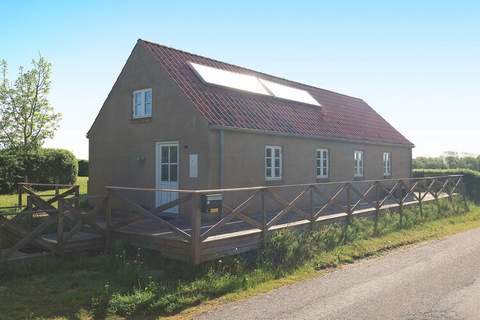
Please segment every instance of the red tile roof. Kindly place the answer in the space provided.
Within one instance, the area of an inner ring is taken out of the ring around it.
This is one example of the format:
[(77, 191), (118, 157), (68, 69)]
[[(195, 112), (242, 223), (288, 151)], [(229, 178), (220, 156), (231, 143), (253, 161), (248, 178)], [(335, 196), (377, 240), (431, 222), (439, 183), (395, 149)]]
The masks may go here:
[[(363, 100), (322, 89), (290, 81), (244, 68), (142, 40), (138, 41), (147, 47), (166, 70), (173, 79), (190, 99), (201, 114), (211, 125), (216, 126), (259, 130), (278, 133), (310, 137), (316, 137), (335, 138), (406, 145), (413, 145), (367, 104)], [(308, 91), (322, 106), (314, 106), (269, 96), (260, 95), (217, 86), (209, 85), (202, 81), (192, 69), (188, 62), (192, 62), (235, 72), (253, 75), (265, 79)]]

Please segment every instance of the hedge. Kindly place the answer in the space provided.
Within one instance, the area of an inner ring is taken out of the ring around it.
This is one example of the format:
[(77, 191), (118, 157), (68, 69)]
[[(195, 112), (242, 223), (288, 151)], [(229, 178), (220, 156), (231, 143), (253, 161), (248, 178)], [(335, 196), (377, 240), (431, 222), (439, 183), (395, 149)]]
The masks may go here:
[(480, 172), (468, 169), (414, 169), (413, 172), (414, 177), (434, 176), (439, 175), (457, 175), (459, 174), (464, 175), (464, 180), (467, 191), (467, 194), (470, 199), (480, 203)]
[(0, 152), (0, 193), (9, 193), (16, 189), (16, 183), (23, 180), (23, 162), (19, 160), (17, 156), (6, 152)]
[(20, 156), (7, 151), (0, 151), (0, 193), (10, 193), (16, 190), (16, 184), (27, 179), (29, 182), (50, 183), (71, 184), (75, 183), (78, 171), (78, 165), (77, 160), (71, 151), (60, 149), (41, 149), (36, 152)]
[(89, 173), (89, 164), (88, 160), (78, 160), (78, 176), (83, 177), (88, 177)]

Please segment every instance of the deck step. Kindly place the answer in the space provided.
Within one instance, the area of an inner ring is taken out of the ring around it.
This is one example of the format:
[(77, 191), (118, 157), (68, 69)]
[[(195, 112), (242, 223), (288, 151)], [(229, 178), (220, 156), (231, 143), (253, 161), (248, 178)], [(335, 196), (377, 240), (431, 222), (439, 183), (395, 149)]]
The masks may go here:
[[(77, 232), (77, 233), (73, 235), (71, 239), (69, 239), (68, 243), (75, 242), (87, 242), (97, 240), (104, 238), (100, 235), (86, 232)], [(53, 244), (57, 244), (57, 234), (55, 233), (48, 233), (50, 234), (45, 234), (40, 237), (45, 241)]]
[[(12, 255), (8, 257), (7, 261), (9, 262), (13, 262), (38, 258), (45, 257), (53, 255), (52, 254), (48, 252), (43, 252), (27, 253), (19, 251), (15, 251)], [(4, 255), (7, 251), (8, 250), (0, 250), (0, 257)]]

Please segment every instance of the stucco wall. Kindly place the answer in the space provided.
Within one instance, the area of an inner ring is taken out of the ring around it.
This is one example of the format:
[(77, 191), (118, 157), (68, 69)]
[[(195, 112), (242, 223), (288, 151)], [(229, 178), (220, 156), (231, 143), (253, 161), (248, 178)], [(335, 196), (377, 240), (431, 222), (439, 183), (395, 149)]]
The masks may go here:
[[(353, 186), (363, 193), (371, 184), (362, 181), (384, 179), (383, 170), (383, 152), (390, 152), (392, 157), (392, 175), (388, 178), (407, 178), (411, 176), (411, 147), (406, 147), (314, 139), (266, 134), (251, 133), (239, 131), (224, 130), (224, 187), (227, 188), (268, 185), (283, 185), (356, 180)], [(266, 181), (264, 173), (264, 154), (266, 145), (282, 146), (282, 180)], [(317, 179), (315, 169), (316, 149), (329, 149), (329, 179)], [(353, 156), (355, 150), (364, 151), (364, 178), (354, 178), (354, 163)], [(248, 192), (227, 193), (225, 201), (230, 204), (240, 203), (248, 197)], [(278, 193), (286, 200), (291, 200), (302, 191), (302, 187), (293, 188), (277, 189)], [(339, 188), (339, 184), (319, 185), (320, 189), (331, 195)], [(306, 200), (298, 202), (300, 206), (307, 206)], [(259, 205), (258, 201), (251, 204), (255, 207)], [(270, 208), (274, 207), (273, 203), (270, 203)], [(369, 196), (374, 196), (373, 191)], [(355, 194), (352, 198), (358, 198)], [(390, 183), (385, 183), (386, 187)]]
[[(354, 180), (354, 166), (353, 155), (355, 150), (364, 151), (365, 160), (363, 180), (383, 179), (383, 152), (391, 152), (392, 158), (392, 178), (398, 178), (411, 177), (411, 149), (404, 147), (343, 142), (264, 134), (257, 134), (225, 130), (224, 134), (225, 180), (225, 187), (266, 185), (273, 184), (286, 184), (307, 183), (329, 181), (343, 181)], [(266, 145), (282, 146), (283, 178), (279, 181), (265, 181), (264, 170), (264, 154)], [(329, 149), (330, 176), (328, 180), (317, 180), (315, 173), (315, 150), (320, 148)]]
[[(104, 195), (106, 185), (155, 188), (155, 143), (165, 141), (179, 141), (179, 188), (184, 189), (206, 188), (210, 186), (209, 163), (209, 134), (206, 121), (200, 117), (189, 100), (182, 95), (179, 88), (168, 76), (159, 64), (154, 61), (152, 55), (141, 44), (137, 44), (104, 104), (89, 134), (89, 152), (90, 166), (89, 195)], [(132, 92), (137, 89), (152, 88), (152, 118), (132, 120)], [(188, 157), (189, 153), (197, 153), (199, 157), (199, 178), (189, 178)], [(154, 194), (143, 192), (129, 195), (142, 201), (144, 205), (153, 206)]]
[[(223, 177), (223, 186), (220, 171), (220, 131), (216, 129), (209, 129), (207, 123), (198, 113), (192, 104), (182, 93), (166, 72), (154, 59), (150, 52), (141, 45), (137, 44), (107, 98), (89, 134), (90, 170), (89, 195), (104, 195), (106, 185), (147, 188), (155, 188), (155, 143), (165, 141), (179, 141), (179, 189), (225, 188), (322, 182), (327, 180), (317, 180), (315, 174), (315, 149), (320, 148), (328, 148), (330, 156), (329, 181), (345, 181), (353, 179), (353, 151), (358, 150), (364, 151), (365, 157), (364, 179), (383, 179), (383, 167), (382, 156), (383, 152), (392, 152), (392, 178), (409, 177), (411, 173), (411, 147), (403, 147), (333, 141), (237, 131), (224, 130)], [(264, 172), (264, 154), (266, 145), (277, 145), (282, 147), (283, 172), (282, 179), (278, 181), (265, 181)], [(152, 87), (152, 118), (132, 121), (132, 95), (133, 91)], [(128, 196), (140, 201), (143, 206), (154, 207), (154, 193), (138, 192), (128, 192)], [(191, 152), (199, 155), (198, 170), (198, 178), (189, 178), (189, 164), (188, 157)], [(239, 195), (231, 198), (240, 201), (245, 195)], [(188, 209), (181, 208), (181, 213), (187, 213)]]

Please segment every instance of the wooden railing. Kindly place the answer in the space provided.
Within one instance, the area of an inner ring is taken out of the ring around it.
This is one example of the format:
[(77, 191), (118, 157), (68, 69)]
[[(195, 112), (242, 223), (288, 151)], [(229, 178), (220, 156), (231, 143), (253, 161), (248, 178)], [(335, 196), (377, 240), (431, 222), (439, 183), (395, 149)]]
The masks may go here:
[[(468, 209), (463, 175), (449, 175), (432, 177), (353, 181), (320, 183), (205, 190), (176, 190), (143, 188), (107, 187), (107, 231), (110, 239), (112, 232), (144, 218), (151, 219), (167, 229), (175, 236), (190, 244), (192, 263), (196, 264), (202, 261), (202, 246), (215, 240), (221, 232), (230, 233), (234, 231), (256, 230), (264, 236), (269, 232), (279, 229), (339, 221), (350, 224), (354, 216), (367, 214), (375, 220), (375, 229), (377, 229), (381, 209), (396, 209), (400, 217), (400, 223), (403, 223), (405, 206), (417, 204), (422, 215), (424, 202), (434, 201), (440, 211), (439, 202), (441, 198), (449, 199), (453, 211), (461, 209), (452, 202), (453, 196), (461, 196), (464, 209)], [(179, 199), (163, 205), (155, 210), (148, 210), (125, 194), (129, 192), (175, 192), (179, 194)], [(221, 210), (225, 213), (214, 222), (201, 220), (208, 216), (201, 209), (201, 197), (209, 194), (222, 194), (226, 197)], [(178, 205), (186, 216), (190, 216), (190, 226), (182, 227), (168, 221), (157, 214)], [(111, 201), (119, 201), (135, 213), (133, 217), (114, 224), (112, 220)], [(241, 228), (232, 229), (230, 223), (234, 220), (243, 224)], [(228, 194), (235, 194), (232, 200), (237, 205), (227, 204)], [(230, 229), (225, 232), (227, 225)]]
[[(29, 183), (20, 183), (18, 187), (19, 197), (17, 206), (6, 208), (0, 208), (0, 233), (7, 235), (11, 246), (0, 250), (0, 264), (17, 258), (21, 259), (41, 253), (63, 255), (65, 247), (73, 243), (73, 239), (79, 232), (88, 228), (88, 232), (96, 233), (103, 238), (105, 233), (105, 229), (98, 225), (94, 218), (97, 214), (102, 216), (106, 201), (105, 196), (98, 199), (94, 208), (80, 208), (79, 186), (75, 185)], [(50, 190), (42, 192), (37, 192), (33, 188), (40, 186)], [(30, 246), (29, 255), (20, 251)], [(26, 205), (23, 205), (23, 197), (26, 193)], [(47, 192), (55, 192), (50, 194)]]

